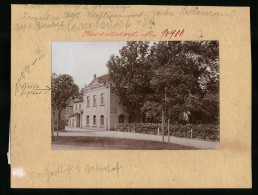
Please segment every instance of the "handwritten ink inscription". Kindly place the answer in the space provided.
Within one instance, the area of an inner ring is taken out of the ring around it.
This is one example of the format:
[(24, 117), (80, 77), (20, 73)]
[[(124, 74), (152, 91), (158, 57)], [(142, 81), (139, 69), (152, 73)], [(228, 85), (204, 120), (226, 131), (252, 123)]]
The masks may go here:
[(200, 16), (217, 17), (231, 17), (235, 15), (235, 10), (227, 12), (215, 11), (214, 10), (204, 11), (199, 7), (183, 7), (179, 13), (179, 15), (183, 15), (194, 16), (192, 15)]
[(29, 30), (39, 31), (42, 30), (53, 30), (57, 32), (80, 32), (88, 30), (98, 30), (113, 31), (120, 30), (127, 32), (132, 27), (143, 27), (147, 29), (152, 29), (156, 24), (158, 18), (163, 19), (165, 16), (167, 19), (172, 18), (178, 19), (178, 17), (185, 16), (222, 17), (232, 17), (236, 14), (235, 10), (224, 10), (224, 11), (215, 8), (208, 10), (201, 7), (182, 7), (175, 10), (168, 8), (155, 7), (149, 12), (143, 9), (132, 9), (132, 6), (110, 6), (106, 5), (91, 6), (89, 5), (59, 6), (59, 8), (63, 8), (64, 12), (56, 12), (51, 8), (43, 12), (36, 12), (32, 10), (39, 9), (44, 6), (35, 7), (27, 5), (20, 18), (21, 20), (14, 24), (14, 30), (22, 32)]
[(24, 67), (20, 73), (18, 78), (15, 84), (15, 95), (19, 95), (18, 94), (22, 97), (28, 97), (32, 95), (37, 95), (49, 93), (47, 92), (50, 91), (51, 87), (50, 89), (47, 85), (46, 88), (42, 88), (36, 83), (29, 83), (27, 79), (34, 67), (37, 66), (42, 59), (44, 59), (45, 55), (45, 54), (40, 51), (39, 46), (36, 51), (36, 56), (37, 57), (33, 58), (32, 62), (24, 66)]
[[(129, 6), (108, 6), (109, 10), (108, 12), (105, 6), (90, 6), (83, 6), (79, 7), (75, 10), (74, 9), (65, 11), (64, 14), (56, 15), (57, 14), (49, 11), (49, 10), (41, 15), (31, 13), (27, 11), (22, 13), (24, 14), (21, 17), (22, 21), (16, 24), (14, 30), (19, 31), (33, 30), (37, 31), (45, 29), (54, 30), (57, 32), (62, 31), (66, 31), (70, 32), (79, 31), (86, 29), (107, 29), (112, 30), (120, 28), (124, 28), (125, 30), (131, 25), (132, 21), (131, 19), (140, 18), (144, 17), (144, 12), (140, 11), (134, 14), (126, 11)], [(88, 20), (81, 22), (77, 20), (81, 18), (89, 18), (92, 20)]]
[(84, 165), (76, 164), (78, 165), (67, 164), (69, 165), (60, 165), (52, 169), (53, 168), (45, 168), (45, 169), (41, 171), (35, 170), (33, 171), (29, 174), (32, 180), (38, 179), (41, 178), (46, 178), (47, 183), (51, 182), (52, 178), (60, 176), (71, 176), (72, 174), (83, 175), (93, 175), (99, 173), (112, 174), (118, 178), (119, 178), (119, 175), (121, 167), (120, 163), (118, 161), (113, 164), (111, 164), (101, 165), (97, 163), (93, 165), (88, 164)]
[[(137, 31), (131, 32), (117, 32), (113, 31), (109, 32), (96, 32), (92, 30), (87, 30), (82, 33), (82, 37), (86, 36), (89, 37), (124, 37), (128, 39), (132, 37), (136, 37), (140, 36), (145, 37), (155, 37), (158, 35), (156, 35), (154, 30), (141, 34)], [(170, 39), (175, 38), (178, 36), (180, 37), (183, 36), (185, 30), (183, 29), (179, 30), (175, 29), (172, 30), (166, 29), (160, 33), (160, 37), (169, 37)]]

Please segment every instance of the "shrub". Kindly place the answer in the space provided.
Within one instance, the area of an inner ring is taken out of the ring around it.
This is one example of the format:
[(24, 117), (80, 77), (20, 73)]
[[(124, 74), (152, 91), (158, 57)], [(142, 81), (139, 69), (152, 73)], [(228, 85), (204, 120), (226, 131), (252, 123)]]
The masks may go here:
[[(171, 124), (170, 127), (170, 135), (178, 137), (191, 138), (191, 129), (192, 131), (192, 138), (205, 139), (214, 140), (218, 140), (220, 139), (219, 132), (219, 127), (218, 125), (208, 124), (188, 124), (184, 125), (180, 124)], [(162, 134), (161, 129), (162, 131), (161, 124), (159, 123), (118, 123), (120, 124), (116, 124), (116, 131), (127, 132), (133, 132), (138, 133), (149, 134), (158, 135), (158, 129), (159, 127), (160, 135)], [(168, 133), (168, 128), (167, 124), (164, 124), (164, 128), (165, 134), (166, 136)]]

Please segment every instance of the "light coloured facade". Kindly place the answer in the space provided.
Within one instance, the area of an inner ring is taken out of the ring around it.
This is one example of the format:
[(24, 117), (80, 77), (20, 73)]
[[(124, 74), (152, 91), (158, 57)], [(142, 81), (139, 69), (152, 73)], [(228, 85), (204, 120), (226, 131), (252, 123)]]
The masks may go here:
[[(73, 122), (71, 119), (71, 126), (75, 128), (75, 122), (76, 124), (80, 123), (82, 125), (78, 126), (83, 129), (94, 129), (103, 130), (107, 131), (115, 129), (115, 125), (120, 122), (120, 123), (129, 122), (129, 114), (125, 111), (123, 107), (119, 102), (119, 98), (115, 94), (111, 92), (109, 80), (109, 74), (98, 77), (94, 76), (92, 82), (84, 88), (83, 102), (81, 103), (83, 107), (79, 112), (80, 116), (73, 116)], [(74, 110), (74, 113), (77, 113), (79, 111)], [(80, 122), (77, 121), (80, 120)]]
[(97, 77), (94, 75), (92, 82), (86, 86), (85, 85), (83, 99), (74, 101), (73, 109), (73, 113), (74, 114), (70, 115), (68, 125), (69, 127), (85, 129), (94, 129), (107, 131), (115, 129), (117, 123), (125, 123), (132, 122), (132, 116), (126, 112), (124, 108), (120, 102), (118, 97), (111, 91), (109, 80), (109, 74), (108, 74)]
[[(81, 128), (82, 128), (82, 122), (81, 118), (82, 119), (84, 103), (82, 99), (76, 99), (73, 104), (73, 107), (71, 108), (70, 109), (72, 109), (72, 114), (71, 112), (68, 120), (68, 127)], [(69, 109), (69, 108), (68, 106), (66, 109)]]

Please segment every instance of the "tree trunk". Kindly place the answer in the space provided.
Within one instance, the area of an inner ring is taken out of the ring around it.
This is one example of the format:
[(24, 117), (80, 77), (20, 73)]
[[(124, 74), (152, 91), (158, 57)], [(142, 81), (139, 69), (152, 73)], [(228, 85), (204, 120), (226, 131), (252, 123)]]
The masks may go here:
[[(59, 130), (62, 128), (63, 128), (62, 125), (61, 115), (62, 109), (58, 112), (58, 118), (59, 126)], [(58, 132), (59, 132), (60, 131), (58, 131)]]

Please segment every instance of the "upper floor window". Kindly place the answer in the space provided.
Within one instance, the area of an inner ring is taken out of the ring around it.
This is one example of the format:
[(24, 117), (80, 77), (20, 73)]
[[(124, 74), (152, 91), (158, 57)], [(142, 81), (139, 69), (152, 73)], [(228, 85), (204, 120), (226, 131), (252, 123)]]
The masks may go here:
[(79, 112), (81, 109), (81, 104), (79, 104)]
[(96, 106), (96, 95), (93, 95), (93, 106)]
[(104, 94), (103, 93), (101, 94), (100, 103), (102, 105), (104, 105)]
[(75, 113), (77, 110), (77, 103), (75, 106)]
[(90, 106), (90, 96), (87, 96), (87, 106)]

